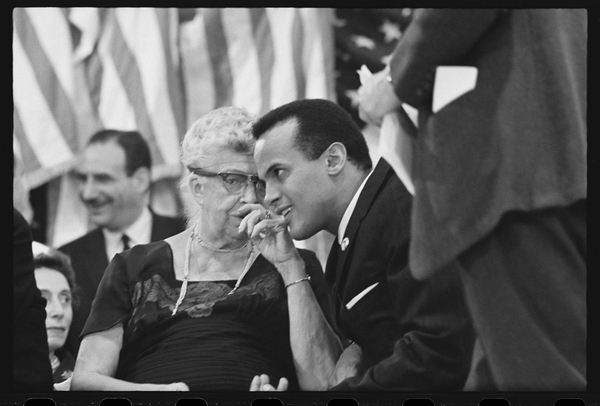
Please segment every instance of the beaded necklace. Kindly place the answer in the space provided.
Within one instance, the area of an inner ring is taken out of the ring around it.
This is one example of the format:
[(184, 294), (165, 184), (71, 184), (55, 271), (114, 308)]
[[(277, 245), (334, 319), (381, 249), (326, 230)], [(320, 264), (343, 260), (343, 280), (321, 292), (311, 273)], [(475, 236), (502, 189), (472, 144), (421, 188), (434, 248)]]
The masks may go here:
[[(191, 243), (195, 236), (194, 228), (191, 233), (186, 245), (184, 268), (184, 277), (179, 298), (176, 303), (172, 315), (175, 315), (187, 292), (188, 281), (189, 277), (189, 265), (191, 257)], [(236, 282), (235, 287), (227, 294), (229, 295), (233, 294), (239, 287), (244, 277), (251, 267), (251, 266), (259, 253), (255, 250), (254, 245), (251, 245), (251, 251), (248, 260), (242, 273)], [(237, 252), (246, 247), (248, 243), (245, 244), (245, 245), (232, 251), (224, 251), (214, 248), (215, 251), (222, 252)], [(206, 247), (212, 250), (212, 247), (208, 246)]]

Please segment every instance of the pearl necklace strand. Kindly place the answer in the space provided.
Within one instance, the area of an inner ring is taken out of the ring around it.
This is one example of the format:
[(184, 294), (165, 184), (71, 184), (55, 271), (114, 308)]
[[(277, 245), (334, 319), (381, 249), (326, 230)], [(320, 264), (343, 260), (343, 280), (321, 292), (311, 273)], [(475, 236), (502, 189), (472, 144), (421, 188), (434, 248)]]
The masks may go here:
[[(172, 313), (172, 317), (176, 314), (179, 307), (183, 301), (187, 291), (189, 275), (189, 265), (191, 257), (191, 243), (195, 236), (195, 227), (192, 231), (186, 245), (184, 268), (183, 273), (184, 273), (184, 277), (179, 297)], [(248, 260), (242, 273), (238, 279), (233, 289), (227, 294), (229, 295), (233, 294), (239, 287), (244, 277), (249, 270), (259, 253), (255, 250), (253, 245), (251, 245), (251, 251)], [(218, 252), (227, 252), (231, 253), (240, 251), (248, 245), (248, 243), (244, 244), (241, 248), (237, 248), (233, 250), (223, 250), (212, 247), (206, 243), (202, 245), (202, 240), (198, 237), (196, 237), (201, 245), (205, 246)]]
[(227, 253), (233, 253), (238, 252), (244, 249), (248, 245), (248, 241), (245, 244), (238, 248), (230, 249), (223, 249), (217, 248), (205, 241), (200, 238), (199, 233), (196, 232), (196, 226), (192, 232), (192, 236), (196, 235), (195, 236), (195, 237), (199, 244), (211, 250), (216, 252)]

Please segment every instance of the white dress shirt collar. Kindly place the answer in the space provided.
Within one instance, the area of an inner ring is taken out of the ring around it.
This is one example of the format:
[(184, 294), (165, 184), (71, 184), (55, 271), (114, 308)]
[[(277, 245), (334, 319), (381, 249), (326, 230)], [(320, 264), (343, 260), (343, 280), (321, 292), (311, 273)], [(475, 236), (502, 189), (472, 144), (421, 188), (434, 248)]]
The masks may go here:
[(132, 247), (139, 244), (145, 244), (149, 243), (151, 239), (152, 219), (151, 213), (148, 207), (145, 206), (140, 216), (127, 228), (125, 230), (113, 232), (105, 228), (102, 229), (104, 236), (107, 256), (110, 261), (115, 254), (123, 250), (122, 235), (125, 234), (129, 237), (129, 246)]
[(338, 228), (338, 232), (337, 239), (338, 242), (341, 246), (344, 236), (348, 223), (355, 208), (359, 197), (367, 181), (373, 172), (372, 169), (371, 171), (364, 180), (356, 192), (346, 209)]

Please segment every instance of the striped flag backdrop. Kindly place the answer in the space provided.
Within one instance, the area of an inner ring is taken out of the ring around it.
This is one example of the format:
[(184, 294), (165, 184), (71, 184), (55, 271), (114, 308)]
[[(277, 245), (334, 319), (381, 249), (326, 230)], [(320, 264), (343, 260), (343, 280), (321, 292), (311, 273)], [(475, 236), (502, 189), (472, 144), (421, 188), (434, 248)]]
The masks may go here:
[[(245, 9), (103, 8), (17, 8), (13, 10), (14, 29), (13, 44), (14, 152), (23, 164), (24, 180), (30, 190), (49, 181), (48, 203), (49, 213), (47, 244), (58, 246), (85, 233), (88, 229), (87, 214), (77, 197), (73, 183), (66, 174), (71, 167), (75, 156), (91, 134), (102, 128), (138, 129), (149, 142), (154, 160), (152, 205), (158, 211), (174, 214), (182, 204), (174, 186), (180, 173), (179, 142), (187, 127), (200, 116), (215, 108), (227, 105), (242, 106), (255, 113), (262, 113), (287, 102), (301, 98), (320, 98), (335, 99), (335, 86), (332, 79), (333, 65), (333, 11), (328, 9), (260, 8)], [(329, 248), (319, 238), (302, 244), (322, 254)]]
[(227, 8), (223, 9), (197, 9), (189, 22), (182, 24), (181, 43), (183, 73), (186, 83), (186, 92), (188, 125), (207, 112), (217, 107), (228, 105), (242, 106), (254, 113), (263, 114), (271, 109), (296, 99), (309, 98), (334, 98), (335, 86), (332, 79), (333, 65), (333, 36), (332, 25), (333, 11), (324, 9), (299, 9), (287, 8), (265, 9), (258, 8), (248, 9)]
[[(333, 9), (258, 8), (246, 9), (227, 8), (223, 9), (195, 9), (186, 11), (187, 22), (181, 24), (181, 53), (187, 105), (186, 115), (188, 126), (210, 110), (226, 105), (234, 105), (244, 107), (253, 113), (262, 114), (285, 103), (301, 98), (321, 98), (335, 100), (334, 64)], [(322, 232), (308, 240), (297, 242), (298, 246), (314, 250), (324, 265), (333, 237)]]

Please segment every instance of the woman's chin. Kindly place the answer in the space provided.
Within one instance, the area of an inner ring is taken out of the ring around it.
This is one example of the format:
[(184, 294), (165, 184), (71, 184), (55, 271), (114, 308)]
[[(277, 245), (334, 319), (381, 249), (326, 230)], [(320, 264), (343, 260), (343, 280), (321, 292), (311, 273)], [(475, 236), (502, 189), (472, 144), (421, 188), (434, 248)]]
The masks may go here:
[(62, 339), (56, 338), (49, 338), (48, 343), (48, 345), (50, 353), (52, 353), (57, 350), (63, 347), (66, 341), (66, 337)]

